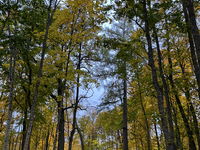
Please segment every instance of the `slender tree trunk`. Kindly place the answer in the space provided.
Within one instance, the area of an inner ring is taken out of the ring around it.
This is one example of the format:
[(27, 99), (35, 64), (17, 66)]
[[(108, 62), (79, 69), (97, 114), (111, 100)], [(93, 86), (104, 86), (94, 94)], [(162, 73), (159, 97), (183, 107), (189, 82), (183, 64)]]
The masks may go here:
[(77, 130), (80, 138), (81, 144), (81, 149), (84, 150), (84, 141), (83, 136), (79, 127), (77, 127)]
[(159, 139), (156, 125), (156, 121), (154, 124), (154, 127), (156, 135), (156, 139), (158, 150), (160, 150)]
[(186, 6), (189, 13), (189, 18), (190, 26), (192, 33), (195, 45), (196, 51), (198, 62), (199, 66), (200, 64), (200, 44), (199, 40), (200, 42), (200, 37), (199, 30), (197, 26), (196, 18), (194, 8), (193, 2), (190, 0), (185, 0), (184, 2), (183, 0), (183, 5), (185, 5)]
[[(197, 142), (199, 142), (200, 139), (199, 134), (199, 130), (198, 123), (195, 110), (191, 101), (191, 98), (189, 90), (187, 86), (186, 86), (184, 90), (186, 97), (189, 107), (189, 109), (191, 113), (193, 118), (193, 122), (190, 123), (194, 126), (195, 131), (194, 129), (194, 132), (197, 138)], [(183, 76), (185, 74), (185, 70), (183, 66), (181, 65), (180, 65), (182, 72)], [(188, 83), (189, 82), (186, 78), (186, 82)]]
[[(67, 129), (68, 139), (70, 135), (69, 127), (70, 123), (68, 112), (66, 109), (67, 117)], [(66, 106), (67, 106), (67, 105), (66, 104)]]
[(58, 82), (58, 96), (61, 96), (62, 97), (61, 100), (57, 100), (59, 101), (58, 104), (58, 133), (59, 131), (58, 138), (58, 150), (64, 150), (65, 137), (64, 136), (64, 116), (63, 101), (63, 89), (65, 85), (63, 85), (63, 83), (61, 79), (59, 77)]
[(64, 111), (62, 107), (61, 109), (60, 122), (59, 127), (59, 131), (58, 146), (58, 150), (64, 150), (65, 137), (64, 136), (65, 131), (64, 130), (64, 122), (65, 124), (64, 117)]
[[(26, 138), (24, 146), (24, 150), (28, 150), (29, 148), (29, 143), (31, 135), (33, 124), (34, 119), (35, 115), (35, 111), (37, 99), (38, 91), (40, 83), (40, 79), (42, 75), (42, 71), (44, 59), (44, 57), (46, 49), (46, 45), (48, 34), (49, 29), (53, 16), (58, 4), (57, 5), (57, 0), (53, 3), (55, 3), (54, 6), (52, 13), (50, 15), (50, 12), (48, 13), (48, 20), (46, 28), (46, 30), (43, 43), (42, 54), (40, 64), (38, 75), (38, 78), (36, 84), (35, 91), (32, 104), (31, 109), (30, 117), (29, 122), (29, 124), (27, 130)], [(49, 7), (49, 12), (50, 10), (51, 12), (52, 7), (51, 7), (53, 2), (52, 1), (54, 0), (50, 0)]]
[(26, 133), (27, 121), (27, 108), (25, 108), (26, 110), (25, 109), (24, 114), (23, 127), (23, 133), (22, 137), (23, 135), (22, 144), (22, 149), (20, 150), (23, 150), (24, 145), (26, 137)]
[[(72, 150), (72, 147), (73, 137), (75, 133), (76, 127), (76, 116), (78, 107), (79, 99), (79, 89), (80, 77), (81, 76), (77, 75), (77, 83), (76, 94), (75, 107), (74, 105), (73, 118), (72, 129), (69, 139), (69, 150)], [(78, 61), (77, 70), (80, 70), (81, 60), (81, 43), (80, 46), (79, 59)]]
[(150, 139), (150, 135), (149, 126), (146, 114), (142, 100), (142, 96), (140, 84), (138, 81), (139, 92), (140, 94), (140, 100), (143, 112), (145, 119), (146, 126), (147, 130), (146, 132), (148, 132), (146, 134), (148, 146), (148, 150), (151, 150)]
[(177, 117), (176, 113), (177, 115), (176, 110), (172, 105), (172, 108), (174, 113), (174, 117), (175, 129), (176, 141), (177, 149), (183, 150), (182, 144), (180, 138), (180, 132), (177, 119)]
[(148, 121), (144, 107), (142, 99), (142, 93), (140, 84), (139, 80), (138, 69), (136, 73), (135, 73), (137, 77), (138, 83), (139, 93), (141, 105), (145, 119), (146, 127), (147, 131), (146, 134), (148, 146), (148, 150), (151, 150), (150, 139), (150, 134)]
[[(7, 150), (8, 141), (9, 137), (10, 125), (11, 125), (12, 113), (12, 101), (13, 97), (14, 85), (15, 75), (14, 77), (15, 73), (14, 75), (15, 69), (15, 64), (17, 53), (17, 51), (15, 47), (14, 46), (14, 50), (10, 50), (10, 76), (9, 74), (10, 78), (10, 90), (9, 97), (8, 112), (8, 117), (6, 127), (6, 131), (5, 135), (4, 144), (3, 150)], [(13, 52), (14, 54), (14, 61), (13, 58)], [(10, 33), (9, 34), (10, 36)]]
[(60, 120), (61, 112), (63, 110), (59, 109), (59, 104), (58, 106), (58, 118), (57, 122), (55, 135), (53, 145), (53, 150), (56, 150), (56, 146), (58, 134), (60, 124)]
[(124, 72), (123, 87), (124, 91), (123, 100), (123, 150), (128, 150), (128, 140), (127, 125), (127, 80), (126, 82), (127, 78), (126, 67), (126, 63), (124, 60)]
[[(15, 73), (14, 75), (15, 69), (15, 64), (17, 53), (16, 47), (12, 45), (11, 46), (11, 42), (9, 47), (10, 49), (10, 62), (9, 75), (10, 85), (10, 89), (8, 105), (8, 116), (7, 120), (6, 129), (5, 135), (4, 142), (3, 150), (7, 150), (8, 143), (9, 137), (10, 126), (12, 117), (12, 103), (14, 87), (14, 83), (15, 75), (14, 77)], [(8, 25), (9, 41), (11, 38), (11, 36), (10, 25)], [(8, 18), (10, 18), (10, 11), (8, 11)], [(10, 7), (10, 3), (8, 0), (8, 4)], [(15, 33), (17, 28), (15, 25)], [(14, 57), (13, 56), (14, 53)], [(12, 59), (14, 58), (14, 60)]]
[(178, 106), (180, 112), (183, 119), (184, 124), (189, 140), (189, 146), (191, 150), (196, 150), (196, 147), (194, 142), (193, 133), (189, 126), (189, 123), (185, 113), (183, 107), (179, 98), (178, 93), (174, 84), (172, 74), (172, 70), (173, 70), (172, 66), (172, 62), (169, 49), (168, 50), (169, 53), (168, 60), (170, 67), (170, 71), (169, 78), (171, 86), (174, 92), (176, 102)]
[[(154, 30), (155, 36), (157, 49), (158, 57), (159, 70), (163, 85), (165, 93), (164, 91), (164, 93), (167, 106), (167, 111), (168, 119), (170, 134), (170, 139), (172, 139), (174, 141), (174, 132), (172, 119), (171, 110), (169, 95), (168, 88), (166, 81), (164, 77), (162, 66), (162, 55), (161, 53), (158, 39), (157, 32), (155, 30), (156, 30), (154, 27)], [(174, 149), (176, 149), (176, 146), (175, 142), (173, 142)]]
[[(183, 8), (185, 19), (187, 26), (187, 31), (189, 40), (191, 55), (194, 68), (194, 72), (197, 80), (198, 90), (198, 94), (200, 99), (200, 67), (200, 42), (196, 43), (199, 38), (199, 32), (195, 33), (194, 34), (192, 33), (197, 30), (196, 29), (196, 27), (198, 32), (198, 29), (196, 25), (197, 24), (193, 22), (196, 21), (195, 16), (195, 14), (191, 12), (189, 14), (190, 14), (190, 26), (189, 23), (189, 19), (188, 15), (186, 8), (187, 5), (188, 5), (188, 1), (186, 5), (185, 1), (183, 1)], [(187, 102), (191, 103), (190, 108), (190, 110), (192, 114), (194, 119), (195, 129), (195, 133), (197, 137), (198, 145), (198, 149), (200, 150), (200, 142), (199, 131), (197, 119), (195, 119), (196, 117), (195, 111), (194, 110), (193, 105), (190, 100), (187, 98), (189, 101)], [(193, 2), (189, 2), (190, 4), (190, 6), (188, 7), (193, 7), (193, 4), (191, 4)], [(195, 48), (196, 47), (197, 53), (197, 58), (195, 53)], [(193, 39), (194, 38), (195, 41), (195, 46), (194, 48), (194, 44)], [(191, 10), (189, 11), (193, 11), (192, 8), (190, 8)], [(192, 32), (191, 34), (191, 27), (192, 28)], [(196, 57), (197, 59), (198, 56), (198, 64)], [(186, 97), (187, 97), (187, 93), (186, 92)], [(194, 35), (193, 36), (192, 38), (192, 34)], [(191, 19), (192, 16), (193, 19)], [(192, 20), (193, 23), (191, 23)], [(195, 39), (196, 36), (196, 41)], [(199, 48), (198, 46), (199, 44)]]
[(161, 126), (164, 133), (165, 141), (166, 145), (166, 149), (169, 150), (176, 150), (176, 147), (174, 147), (174, 142), (170, 135), (170, 132), (168, 130), (168, 125), (166, 117), (164, 111), (163, 100), (163, 96), (162, 89), (159, 84), (158, 81), (156, 70), (156, 69), (153, 57), (153, 52), (151, 38), (149, 32), (149, 26), (147, 18), (146, 0), (143, 0), (143, 13), (145, 21), (145, 29), (146, 37), (148, 45), (148, 50), (149, 64), (151, 68), (152, 72), (153, 83), (155, 88), (157, 92), (158, 105), (159, 111), (161, 116), (162, 126)]
[[(198, 65), (197, 61), (197, 57), (196, 56), (194, 44), (192, 34), (191, 29), (190, 25), (191, 26), (189, 23), (189, 19), (188, 14), (186, 9), (186, 5), (183, 1), (183, 10), (187, 27), (187, 32), (190, 46), (191, 56), (194, 68), (195, 71), (194, 71), (197, 81), (198, 89), (200, 89), (200, 67), (199, 69), (200, 62)], [(198, 90), (199, 94), (198, 92), (200, 98), (200, 90)]]
[[(62, 97), (61, 101), (58, 102), (58, 121), (56, 129), (56, 132), (53, 144), (53, 150), (57, 149), (56, 148), (57, 136), (58, 132), (59, 130), (59, 132), (58, 149), (61, 150), (61, 146), (62, 148), (62, 150), (64, 150), (64, 144), (65, 140), (64, 135), (64, 115), (63, 100), (63, 96), (65, 88), (66, 82), (66, 78), (68, 74), (68, 68), (70, 60), (71, 51), (69, 51), (67, 61), (65, 73), (65, 79), (63, 83), (61, 79), (58, 79), (58, 96), (61, 96)], [(67, 105), (66, 106), (67, 108)]]
[(188, 102), (189, 108), (189, 109), (191, 113), (193, 120), (194, 121), (190, 123), (194, 126), (195, 131), (194, 129), (194, 131), (197, 138), (197, 142), (199, 142), (200, 139), (198, 138), (200, 138), (199, 135), (200, 137), (199, 133), (198, 120), (197, 119), (196, 112), (191, 101), (191, 97), (189, 93), (189, 89), (187, 87), (185, 92), (186, 98)]

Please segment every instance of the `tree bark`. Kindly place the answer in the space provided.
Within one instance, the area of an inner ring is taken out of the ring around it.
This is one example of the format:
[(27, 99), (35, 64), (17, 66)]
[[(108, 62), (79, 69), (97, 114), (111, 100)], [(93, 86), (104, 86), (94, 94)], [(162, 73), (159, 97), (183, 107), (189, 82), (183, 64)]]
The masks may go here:
[[(186, 4), (184, 0), (183, 3), (183, 10), (186, 23), (187, 32), (190, 46), (191, 56), (194, 68), (194, 72), (197, 80), (198, 90), (199, 100), (200, 98), (200, 66), (199, 68), (200, 64), (199, 57), (198, 55), (196, 56), (195, 47), (196, 45), (194, 46), (193, 38), (191, 29), (191, 25), (189, 21), (189, 17), (186, 9)], [(197, 56), (198, 58), (198, 64), (197, 61)]]
[[(200, 45), (198, 48), (199, 41), (196, 46), (196, 42), (195, 42), (195, 47), (194, 48), (194, 45), (193, 38), (198, 38), (195, 40), (194, 41), (198, 40), (199, 36), (199, 32), (195, 33), (195, 37), (194, 35), (193, 32), (196, 31), (196, 23), (193, 22), (196, 21), (194, 13), (190, 12), (190, 25), (189, 23), (189, 19), (188, 14), (186, 9), (186, 5), (188, 5), (188, 1), (187, 4), (183, 0), (183, 8), (185, 19), (187, 26), (187, 31), (189, 40), (191, 55), (194, 68), (194, 72), (197, 80), (198, 90), (198, 94), (200, 99), (200, 66), (199, 68), (200, 62), (200, 55), (199, 53), (200, 49)], [(200, 142), (199, 131), (198, 124), (195, 113), (193, 106), (193, 105), (189, 99), (187, 97), (188, 94), (186, 92), (186, 98), (187, 98), (189, 103), (191, 103), (190, 106), (190, 110), (193, 116), (195, 127), (195, 133), (197, 137), (198, 145), (198, 149), (200, 150)], [(194, 8), (192, 8), (191, 7), (193, 7), (193, 3), (192, 5), (190, 1), (190, 6), (190, 11), (193, 11)], [(197, 57), (196, 58), (195, 49), (195, 48), (196, 47), (197, 53)], [(197, 62), (197, 58), (198, 57), (198, 64)], [(191, 32), (191, 27), (192, 29), (192, 33)], [(192, 20), (192, 24), (191, 22)], [(193, 37), (192, 36), (193, 33), (193, 35)], [(197, 30), (198, 32), (198, 29)]]
[(52, 1), (54, 0), (50, 0), (49, 7), (48, 19), (47, 23), (46, 30), (43, 43), (42, 54), (41, 58), (40, 65), (38, 73), (38, 78), (36, 84), (35, 91), (32, 104), (31, 109), (30, 117), (29, 122), (29, 124), (27, 130), (26, 138), (24, 146), (24, 150), (28, 150), (29, 148), (29, 143), (31, 135), (33, 125), (35, 114), (35, 110), (37, 99), (38, 91), (40, 83), (40, 79), (42, 75), (42, 71), (44, 59), (44, 57), (46, 49), (47, 40), (49, 28), (52, 20), (53, 18), (53, 16), (58, 4), (57, 5), (57, 0), (55, 2), (54, 7), (52, 13), (50, 13), (50, 12), (52, 8), (52, 6), (51, 8), (53, 2)]
[(26, 110), (24, 112), (23, 127), (23, 133), (22, 137), (23, 135), (22, 144), (22, 149), (20, 150), (23, 150), (24, 142), (25, 144), (26, 134), (27, 120), (27, 108), (25, 108)]
[[(191, 123), (194, 127), (195, 131), (194, 129), (194, 132), (197, 138), (198, 145), (198, 149), (200, 149), (199, 145), (200, 139), (199, 134), (199, 130), (198, 123), (195, 110), (191, 101), (191, 97), (190, 95), (189, 88), (186, 86), (184, 90), (184, 91), (186, 98), (187, 102), (188, 100), (189, 109), (192, 115), (193, 119), (193, 124), (191, 121)], [(183, 76), (185, 73), (184, 69), (185, 70), (182, 65), (180, 65), (182, 72)], [(186, 82), (190, 82), (187, 80), (186, 78)]]
[(59, 131), (58, 146), (58, 150), (64, 150), (64, 145), (65, 141), (64, 132), (65, 134), (64, 127), (65, 122), (64, 119), (64, 112), (63, 108), (59, 108), (61, 109), (60, 121), (59, 126)]
[[(4, 144), (3, 150), (7, 150), (7, 147), (9, 138), (9, 134), (11, 122), (12, 116), (12, 101), (13, 97), (14, 85), (15, 75), (14, 77), (15, 73), (14, 74), (15, 70), (15, 64), (17, 53), (17, 51), (15, 47), (14, 46), (14, 50), (11, 50), (10, 53), (10, 87), (9, 100), (8, 113), (8, 117), (6, 127), (6, 131), (5, 135)], [(9, 34), (10, 36), (10, 32), (9, 30)], [(13, 58), (13, 54), (14, 52), (14, 56)], [(14, 57), (14, 61), (13, 59)]]
[(192, 33), (195, 45), (196, 51), (198, 62), (199, 66), (200, 64), (200, 44), (199, 40), (200, 42), (200, 37), (199, 30), (197, 26), (196, 18), (194, 8), (193, 2), (190, 0), (185, 0), (184, 2), (183, 0), (183, 5), (185, 5), (186, 6), (189, 13), (189, 18), (190, 26)]
[(166, 145), (166, 149), (169, 150), (174, 150), (177, 149), (173, 146), (175, 145), (173, 139), (171, 139), (170, 132), (168, 130), (168, 126), (167, 121), (164, 110), (163, 101), (163, 95), (162, 90), (158, 82), (157, 73), (156, 74), (156, 69), (153, 57), (153, 52), (151, 38), (149, 32), (149, 26), (147, 16), (146, 0), (143, 0), (143, 12), (145, 23), (145, 29), (146, 37), (148, 45), (148, 52), (149, 64), (151, 68), (152, 73), (153, 83), (157, 93), (158, 106), (159, 110), (161, 116), (162, 126), (161, 126), (164, 133), (165, 141)]
[[(164, 93), (167, 106), (167, 113), (168, 117), (169, 129), (170, 132), (169, 133), (170, 139), (174, 141), (174, 134), (173, 124), (172, 120), (171, 109), (169, 97), (168, 87), (166, 81), (164, 77), (162, 66), (162, 55), (161, 53), (158, 39), (157, 32), (155, 31), (156, 29), (154, 28), (155, 37), (156, 41), (157, 50), (158, 58), (159, 70), (163, 85), (164, 89)], [(175, 150), (176, 149), (176, 145), (175, 142), (173, 142), (173, 146)]]
[(174, 117), (175, 129), (176, 141), (177, 149), (183, 150), (183, 148), (180, 137), (180, 130), (178, 125), (176, 109), (175, 110), (176, 106), (174, 109), (173, 105), (172, 108), (174, 113)]
[[(59, 132), (58, 147), (59, 150), (64, 150), (64, 144), (65, 140), (64, 135), (64, 123), (65, 125), (64, 116), (63, 100), (63, 96), (65, 88), (66, 82), (66, 78), (68, 74), (68, 68), (70, 60), (71, 52), (71, 50), (69, 50), (67, 61), (65, 73), (65, 79), (63, 83), (61, 79), (58, 79), (58, 96), (61, 96), (62, 97), (61, 101), (58, 102), (56, 98), (56, 100), (58, 104), (58, 121), (56, 129), (56, 132), (53, 144), (53, 150), (57, 149), (56, 148), (57, 138), (58, 131)], [(59, 148), (63, 147), (62, 148), (62, 149)], [(67, 108), (67, 105), (66, 106)]]
[(156, 135), (156, 139), (158, 150), (160, 150), (160, 147), (158, 135), (156, 124), (156, 121), (154, 124), (154, 127)]
[(128, 140), (127, 125), (127, 80), (126, 82), (127, 78), (126, 67), (126, 63), (124, 60), (123, 64), (124, 62), (124, 72), (123, 87), (124, 92), (123, 95), (123, 150), (128, 150)]
[[(148, 146), (148, 150), (151, 150), (150, 139), (150, 133), (148, 121), (146, 113), (144, 107), (142, 97), (142, 93), (141, 89), (140, 82), (138, 81), (138, 87), (140, 100), (143, 113), (145, 118), (146, 128), (147, 129), (146, 134)], [(139, 73), (135, 73), (137, 77), (137, 81), (138, 79), (139, 80), (139, 75), (137, 74)], [(138, 72), (138, 70), (136, 71)]]
[(77, 125), (77, 130), (80, 138), (81, 144), (81, 149), (84, 150), (84, 141), (83, 136), (79, 127)]
[(189, 123), (185, 113), (183, 107), (179, 98), (178, 93), (175, 86), (173, 81), (172, 70), (173, 70), (172, 66), (172, 62), (169, 49), (168, 47), (169, 57), (168, 55), (168, 60), (170, 67), (170, 71), (169, 78), (171, 86), (174, 92), (176, 102), (178, 106), (180, 112), (183, 119), (184, 124), (189, 140), (189, 146), (191, 150), (196, 150), (196, 147), (194, 142), (193, 133), (189, 126)]
[(63, 83), (61, 79), (59, 77), (58, 82), (58, 96), (61, 96), (62, 97), (61, 100), (58, 100), (58, 130), (57, 130), (59, 134), (58, 135), (58, 150), (64, 150), (65, 137), (64, 136), (64, 116), (63, 101), (63, 89), (65, 85), (63, 85)]
[[(80, 77), (81, 76), (77, 75), (77, 81), (76, 94), (75, 107), (74, 105), (73, 118), (72, 129), (69, 139), (69, 150), (72, 150), (72, 147), (73, 137), (75, 133), (76, 127), (76, 116), (78, 107), (79, 99), (79, 89)], [(80, 45), (80, 49), (78, 61), (77, 70), (80, 70), (81, 62), (81, 42)]]

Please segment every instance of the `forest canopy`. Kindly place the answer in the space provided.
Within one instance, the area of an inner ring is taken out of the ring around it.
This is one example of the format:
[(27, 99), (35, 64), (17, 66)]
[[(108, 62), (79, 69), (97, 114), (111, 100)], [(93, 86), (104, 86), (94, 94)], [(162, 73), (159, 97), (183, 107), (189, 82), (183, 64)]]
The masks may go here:
[[(100, 0), (2, 0), (0, 4), (0, 137), (0, 149), (7, 150), (112, 150), (159, 150), (163, 149), (170, 150), (200, 150), (200, 67), (200, 2), (196, 0), (113, 0), (108, 1)], [(97, 92), (100, 97), (94, 96)]]

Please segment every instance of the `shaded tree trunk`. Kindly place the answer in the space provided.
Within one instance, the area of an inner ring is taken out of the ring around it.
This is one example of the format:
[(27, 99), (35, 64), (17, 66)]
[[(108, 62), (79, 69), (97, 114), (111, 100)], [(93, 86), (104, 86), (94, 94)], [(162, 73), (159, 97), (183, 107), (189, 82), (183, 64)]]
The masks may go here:
[[(200, 97), (200, 61), (200, 42), (197, 40), (200, 40), (199, 32), (197, 27), (196, 24), (196, 19), (195, 17), (193, 3), (190, 1), (183, 1), (183, 10), (185, 18), (185, 19), (187, 26), (187, 31), (189, 40), (191, 55), (194, 68), (194, 72), (197, 80), (198, 90), (198, 94), (200, 99)], [(191, 105), (190, 106), (190, 110), (192, 114), (194, 120), (195, 128), (195, 133), (197, 138), (198, 144), (198, 149), (200, 150), (200, 141), (199, 132), (198, 123), (196, 117), (195, 111), (194, 110), (193, 105), (187, 96), (188, 95), (186, 92), (186, 97), (188, 101)], [(186, 6), (187, 6), (189, 13), (189, 18), (188, 16), (187, 9), (186, 11)], [(195, 43), (195, 47), (194, 48), (194, 44), (193, 40), (194, 38)], [(196, 47), (197, 58), (195, 52), (195, 48)], [(197, 59), (198, 57), (198, 62), (197, 64)], [(190, 20), (189, 19), (190, 16)], [(192, 30), (192, 34), (191, 32)], [(190, 25), (189, 23), (190, 22)], [(196, 32), (198, 33), (195, 33)], [(192, 36), (193, 34), (193, 37)], [(183, 72), (183, 69), (182, 70)]]
[(22, 144), (22, 149), (20, 150), (23, 150), (24, 145), (26, 136), (26, 132), (27, 122), (27, 107), (25, 111), (24, 112), (23, 128), (23, 133), (22, 137), (23, 135)]
[[(60, 101), (59, 99), (58, 106), (58, 133), (59, 131), (58, 138), (58, 150), (64, 150), (64, 144), (65, 142), (64, 131), (65, 133), (64, 128), (64, 116), (63, 101), (63, 97), (62, 97)], [(65, 88), (62, 86), (65, 86), (60, 78), (58, 80), (58, 96), (63, 96), (63, 88)]]
[[(15, 65), (17, 53), (16, 47), (11, 45), (10, 46), (10, 63), (9, 74), (10, 86), (10, 90), (8, 104), (8, 116), (6, 126), (6, 130), (5, 134), (4, 143), (3, 150), (7, 150), (7, 147), (9, 138), (9, 134), (11, 122), (12, 116), (12, 106), (13, 94), (14, 88), (15, 72), (14, 74), (15, 70)], [(10, 26), (8, 26), (9, 37), (9, 39), (11, 35)], [(16, 27), (15, 25), (15, 29), (16, 31)], [(14, 58), (13, 56), (14, 54)]]
[(160, 150), (159, 139), (156, 125), (156, 121), (154, 124), (154, 127), (156, 135), (156, 139), (158, 150)]
[(183, 148), (180, 137), (180, 131), (177, 119), (177, 117), (176, 113), (177, 115), (176, 110), (172, 105), (172, 108), (174, 113), (174, 117), (175, 129), (176, 141), (177, 149), (183, 150)]
[(58, 146), (58, 150), (64, 150), (65, 137), (64, 136), (65, 131), (64, 130), (64, 122), (65, 124), (64, 117), (64, 111), (65, 110), (61, 109), (60, 122), (59, 127), (59, 131)]
[[(142, 93), (141, 89), (140, 82), (138, 81), (138, 85), (140, 98), (141, 105), (145, 119), (146, 127), (147, 131), (146, 134), (148, 146), (148, 150), (151, 150), (150, 139), (150, 135), (149, 126), (146, 114), (143, 103), (142, 98)], [(138, 79), (139, 80), (138, 73), (136, 73), (137, 75), (137, 81)]]
[[(73, 117), (72, 130), (69, 137), (69, 150), (72, 150), (72, 147), (73, 137), (75, 133), (76, 127), (76, 116), (78, 107), (79, 99), (79, 89), (80, 77), (81, 76), (77, 75), (77, 80), (76, 95), (75, 104), (73, 113)], [(81, 64), (81, 42), (80, 45), (80, 50), (78, 60), (77, 70), (80, 70)]]
[(189, 146), (191, 150), (196, 150), (196, 147), (194, 142), (193, 133), (189, 126), (189, 123), (185, 113), (183, 107), (179, 98), (178, 93), (175, 86), (173, 81), (172, 70), (173, 70), (172, 65), (171, 54), (170, 56), (169, 45), (168, 47), (168, 51), (169, 53), (168, 60), (170, 67), (170, 71), (169, 78), (171, 86), (174, 92), (176, 102), (178, 106), (180, 112), (183, 119), (184, 124), (187, 134), (187, 135), (189, 139)]
[(51, 22), (53, 18), (53, 16), (58, 4), (57, 5), (57, 0), (54, 3), (53, 9), (51, 13), (52, 6), (53, 1), (51, 0), (50, 0), (49, 5), (49, 9), (47, 23), (46, 30), (44, 38), (42, 50), (42, 54), (41, 58), (40, 65), (38, 73), (38, 78), (36, 84), (35, 91), (32, 104), (31, 109), (30, 117), (29, 122), (29, 124), (27, 130), (26, 138), (24, 146), (24, 150), (28, 150), (29, 148), (29, 143), (31, 135), (33, 125), (35, 114), (36, 103), (37, 101), (38, 91), (40, 83), (40, 79), (42, 75), (42, 71), (44, 59), (46, 49), (46, 45), (48, 34), (49, 29)]
[(77, 127), (77, 130), (80, 138), (81, 144), (81, 149), (84, 150), (84, 143), (83, 136), (79, 127)]
[(194, 8), (193, 2), (190, 0), (185, 0), (184, 2), (183, 0), (183, 5), (185, 5), (186, 6), (189, 13), (189, 18), (190, 26), (192, 33), (195, 45), (196, 51), (198, 62), (199, 66), (200, 64), (200, 44), (199, 40), (200, 42), (200, 37), (199, 30), (197, 26), (196, 18)]
[[(53, 150), (57, 149), (56, 148), (57, 138), (58, 131), (59, 132), (58, 147), (59, 150), (64, 150), (64, 145), (65, 141), (64, 132), (65, 131), (64, 128), (65, 121), (64, 120), (64, 115), (63, 100), (63, 96), (65, 89), (66, 82), (66, 78), (68, 74), (68, 68), (70, 60), (71, 52), (71, 50), (69, 50), (68, 54), (66, 67), (65, 74), (65, 79), (63, 83), (59, 77), (58, 82), (58, 96), (61, 96), (62, 97), (61, 101), (58, 101), (58, 100), (55, 96), (54, 98), (57, 102), (58, 104), (58, 121), (56, 129), (56, 132), (53, 144)], [(61, 69), (62, 65), (60, 68)], [(67, 105), (66, 106), (67, 108)]]
[[(169, 130), (170, 134), (169, 132), (170, 139), (174, 141), (174, 132), (172, 119), (171, 110), (169, 95), (168, 88), (166, 81), (164, 77), (162, 66), (162, 55), (160, 49), (159, 42), (157, 34), (156, 30), (155, 32), (156, 29), (154, 28), (155, 37), (156, 41), (157, 50), (158, 58), (159, 70), (163, 85), (164, 89), (164, 93), (167, 106), (168, 124), (169, 122)], [(174, 146), (173, 144), (174, 149), (176, 149), (175, 141), (174, 143), (173, 141)]]
[(124, 72), (123, 87), (124, 91), (123, 96), (123, 150), (128, 150), (128, 136), (127, 129), (128, 131), (127, 126), (127, 78), (126, 67), (126, 63), (124, 60)]
[(159, 110), (161, 116), (162, 126), (161, 126), (164, 133), (165, 141), (166, 145), (166, 149), (169, 150), (175, 150), (176, 148), (173, 140), (170, 135), (170, 132), (168, 130), (168, 125), (164, 110), (163, 101), (163, 96), (162, 89), (159, 84), (158, 81), (156, 70), (156, 69), (153, 56), (153, 52), (151, 39), (149, 31), (149, 26), (147, 16), (146, 0), (143, 0), (143, 12), (145, 23), (145, 29), (146, 37), (148, 45), (148, 50), (149, 64), (151, 68), (152, 73), (153, 83), (157, 93), (158, 106)]
[[(193, 120), (194, 121), (190, 123), (194, 126), (194, 132), (197, 138), (197, 142), (199, 142), (199, 137), (200, 139), (199, 134), (199, 130), (198, 123), (195, 110), (191, 101), (191, 98), (189, 90), (187, 86), (186, 86), (183, 91), (184, 91), (186, 98), (187, 101), (189, 106), (189, 109), (192, 115)], [(184, 69), (183, 65), (180, 64), (180, 65), (182, 72), (183, 76), (185, 73), (185, 67)], [(189, 83), (189, 82), (186, 78), (186, 82)], [(200, 150), (200, 147), (199, 148)]]

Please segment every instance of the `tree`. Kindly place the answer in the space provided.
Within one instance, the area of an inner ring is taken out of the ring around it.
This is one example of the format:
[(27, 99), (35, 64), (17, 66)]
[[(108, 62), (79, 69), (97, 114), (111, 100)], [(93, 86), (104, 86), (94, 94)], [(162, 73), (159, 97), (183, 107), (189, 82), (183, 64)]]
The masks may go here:
[[(60, 2), (56, 0), (53, 4), (53, 2), (54, 1), (50, 0), (49, 5), (48, 19), (47, 23), (46, 30), (43, 43), (42, 54), (41, 58), (39, 71), (38, 74), (38, 79), (36, 85), (34, 97), (32, 104), (30, 117), (29, 121), (29, 125), (28, 125), (26, 138), (25, 142), (24, 147), (25, 150), (28, 150), (28, 146), (32, 130), (33, 123), (34, 119), (34, 114), (37, 100), (38, 90), (40, 84), (40, 80), (39, 79), (41, 78), (42, 74), (42, 70), (44, 58), (46, 47), (47, 38), (49, 29), (49, 27), (53, 18), (54, 13), (57, 8), (57, 7), (59, 3)], [(53, 9), (51, 12), (51, 8), (53, 7)]]

